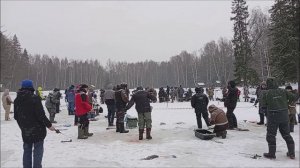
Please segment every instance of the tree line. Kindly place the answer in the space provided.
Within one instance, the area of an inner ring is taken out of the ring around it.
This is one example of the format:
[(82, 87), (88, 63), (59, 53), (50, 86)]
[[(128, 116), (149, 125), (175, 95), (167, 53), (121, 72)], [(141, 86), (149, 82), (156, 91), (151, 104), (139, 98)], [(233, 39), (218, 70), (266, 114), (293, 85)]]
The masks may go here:
[(299, 61), (297, 62), (299, 55), (299, 17), (299, 1), (290, 0), (284, 1), (275, 1), (275, 3), (270, 11), (270, 16), (259, 8), (254, 8), (249, 14), (248, 9), (244, 0), (233, 0), (232, 5), (232, 9), (234, 28), (234, 36), (232, 40), (221, 37), (216, 41), (207, 42), (201, 49), (191, 53), (183, 51), (172, 57), (167, 61), (158, 62), (150, 60), (139, 62), (122, 62), (109, 60), (105, 63), (95, 60), (88, 59), (84, 60), (63, 59), (45, 54), (32, 55), (22, 48), (17, 36), (9, 37), (1, 31), (1, 73), (0, 82), (4, 87), (14, 91), (20, 87), (20, 82), (24, 79), (30, 79), (34, 81), (35, 87), (40, 86), (47, 90), (55, 88), (65, 89), (72, 84), (86, 83), (94, 85), (98, 88), (105, 88), (109, 83), (118, 84), (125, 81), (131, 89), (138, 86), (149, 87), (160, 87), (173, 86), (194, 87), (200, 82), (209, 85), (224, 85), (230, 80), (235, 79), (239, 84), (256, 85), (270, 76), (276, 76), (284, 82), (297, 82), (297, 66), (299, 70)]

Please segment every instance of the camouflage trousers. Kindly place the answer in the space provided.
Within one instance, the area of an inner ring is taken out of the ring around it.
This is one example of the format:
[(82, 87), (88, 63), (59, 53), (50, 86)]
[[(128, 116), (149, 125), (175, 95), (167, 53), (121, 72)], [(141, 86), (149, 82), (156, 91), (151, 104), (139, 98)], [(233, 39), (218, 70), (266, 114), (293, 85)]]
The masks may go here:
[(146, 125), (146, 128), (151, 128), (152, 126), (151, 112), (146, 112), (144, 113), (138, 113), (138, 121), (139, 129), (144, 129)]
[(116, 123), (124, 123), (125, 111), (123, 110), (118, 110), (116, 114), (117, 119)]

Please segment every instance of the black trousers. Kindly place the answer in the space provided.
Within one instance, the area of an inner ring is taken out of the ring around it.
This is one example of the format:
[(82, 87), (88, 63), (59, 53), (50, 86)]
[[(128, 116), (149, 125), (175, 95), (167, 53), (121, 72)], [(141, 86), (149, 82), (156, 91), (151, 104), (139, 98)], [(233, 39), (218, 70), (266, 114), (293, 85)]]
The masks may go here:
[(268, 120), (267, 128), (267, 132), (266, 139), (268, 143), (269, 146), (276, 146), (276, 136), (278, 128), (281, 135), (286, 142), (287, 145), (291, 145), (294, 144), (294, 141), (291, 135), (290, 136), (290, 132), (289, 123), (287, 122), (277, 123), (269, 121)]
[(208, 119), (208, 112), (206, 111), (196, 111), (196, 115), (197, 123), (198, 128), (202, 128), (202, 125), (201, 114), (203, 118), (204, 119), (207, 126), (210, 126)]
[(116, 114), (117, 119), (116, 123), (123, 124), (124, 123), (125, 111), (123, 110), (118, 110)]
[(225, 131), (228, 127), (228, 122), (227, 124), (221, 125), (215, 125), (213, 133), (214, 132), (215, 133), (219, 133)]
[(85, 115), (79, 116), (79, 120), (80, 128), (83, 129), (89, 126), (89, 121), (86, 113)]
[(227, 107), (227, 111), (226, 115), (228, 120), (229, 128), (237, 128), (237, 120), (235, 114), (233, 113), (235, 108), (231, 108)]

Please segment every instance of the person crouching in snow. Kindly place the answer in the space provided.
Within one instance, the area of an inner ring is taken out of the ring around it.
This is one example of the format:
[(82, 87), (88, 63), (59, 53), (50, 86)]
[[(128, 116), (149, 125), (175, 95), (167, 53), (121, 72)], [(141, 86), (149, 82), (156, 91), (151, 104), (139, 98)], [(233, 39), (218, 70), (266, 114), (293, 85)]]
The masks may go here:
[(152, 126), (151, 111), (150, 101), (151, 99), (154, 103), (155, 102), (157, 101), (156, 97), (149, 92), (144, 90), (143, 89), (140, 85), (137, 89), (138, 91), (134, 94), (132, 96), (129, 102), (125, 108), (126, 111), (132, 107), (134, 103), (136, 104), (135, 108), (138, 113), (138, 117), (139, 133), (139, 140), (142, 140), (143, 138), (144, 128), (146, 125), (146, 139), (152, 139), (151, 134), (151, 130)]
[(214, 105), (210, 105), (208, 109), (209, 113), (210, 113), (211, 117), (209, 120), (211, 125), (215, 125), (214, 130), (213, 132), (217, 134), (216, 135), (217, 137), (222, 136), (223, 139), (227, 138), (226, 137), (227, 132), (226, 130), (228, 127), (228, 121), (225, 112), (221, 109), (217, 107)]
[(88, 87), (86, 84), (82, 84), (79, 89), (79, 93), (76, 93), (75, 98), (76, 114), (79, 118), (78, 133), (78, 139), (87, 139), (88, 137), (93, 135), (93, 133), (89, 133), (89, 121), (87, 116), (89, 111), (93, 110), (92, 109), (92, 106), (89, 104), (87, 95)]

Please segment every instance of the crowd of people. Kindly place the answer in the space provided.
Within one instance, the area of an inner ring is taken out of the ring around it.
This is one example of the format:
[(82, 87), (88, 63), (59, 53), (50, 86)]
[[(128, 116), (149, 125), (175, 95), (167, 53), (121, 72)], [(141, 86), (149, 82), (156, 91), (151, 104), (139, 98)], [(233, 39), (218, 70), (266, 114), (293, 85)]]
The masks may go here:
[[(139, 140), (143, 140), (143, 134), (146, 129), (146, 139), (152, 139), (151, 133), (152, 123), (152, 119), (151, 115), (152, 107), (150, 103), (169, 101), (174, 102), (175, 99), (179, 102), (186, 101), (190, 101), (195, 111), (198, 129), (202, 129), (202, 117), (208, 128), (214, 127), (214, 133), (219, 137), (226, 138), (227, 130), (237, 129), (238, 125), (234, 111), (239, 100), (240, 92), (234, 81), (229, 81), (227, 86), (222, 89), (223, 98), (218, 100), (224, 101), (224, 105), (227, 109), (226, 113), (221, 109), (212, 104), (208, 107), (209, 101), (213, 101), (214, 88), (210, 87), (206, 90), (207, 96), (204, 92), (204, 88), (200, 87), (195, 87), (195, 95), (190, 88), (185, 92), (182, 86), (174, 87), (160, 88), (158, 96), (154, 88), (144, 88), (140, 86), (130, 94), (127, 84), (123, 83), (115, 86), (109, 84), (106, 89), (101, 89), (100, 102), (106, 104), (108, 113), (107, 112), (108, 127), (116, 126), (116, 132), (121, 133), (129, 133), (125, 128), (124, 120), (126, 112), (134, 105), (138, 114)], [(59, 88), (54, 88), (46, 97), (42, 93), (42, 88), (40, 87), (35, 91), (32, 80), (25, 80), (21, 82), (21, 87), (17, 94), (16, 100), (12, 101), (7, 88), (2, 95), (2, 103), (5, 110), (5, 120), (10, 120), (9, 116), (11, 104), (14, 104), (14, 117), (20, 127), (24, 144), (23, 165), (26, 166), (32, 165), (32, 148), (34, 151), (34, 163), (35, 167), (40, 167), (43, 153), (43, 145), (46, 134), (46, 128), (52, 131), (56, 130), (51, 124), (55, 122), (55, 115), (60, 112), (60, 100), (62, 96)], [(275, 78), (268, 78), (266, 82), (262, 82), (256, 90), (257, 99), (254, 103), (255, 106), (259, 104), (258, 110), (260, 121), (256, 124), (261, 125), (265, 124), (265, 118), (267, 118), (267, 133), (266, 138), (269, 148), (269, 152), (264, 154), (265, 157), (272, 159), (276, 158), (275, 154), (276, 150), (276, 133), (278, 128), (287, 145), (288, 149), (287, 156), (294, 160), (295, 156), (295, 144), (290, 133), (294, 131), (294, 125), (297, 124), (296, 113), (296, 101), (299, 96), (298, 91), (289, 86), (284, 89), (278, 88), (278, 84)], [(72, 85), (65, 90), (65, 100), (68, 105), (68, 115), (74, 115), (74, 125), (78, 127), (78, 139), (86, 139), (94, 134), (89, 132), (89, 121), (96, 121), (95, 116), (104, 111), (97, 102), (97, 94), (93, 85), (81, 84), (76, 86)], [(245, 103), (249, 98), (249, 89), (244, 89)], [(41, 101), (45, 101), (45, 105), (49, 115), (49, 120), (46, 115)], [(116, 114), (116, 121), (114, 126), (114, 120)]]

